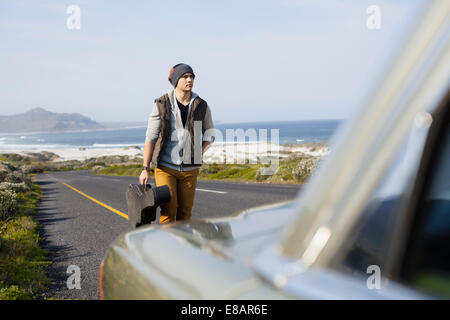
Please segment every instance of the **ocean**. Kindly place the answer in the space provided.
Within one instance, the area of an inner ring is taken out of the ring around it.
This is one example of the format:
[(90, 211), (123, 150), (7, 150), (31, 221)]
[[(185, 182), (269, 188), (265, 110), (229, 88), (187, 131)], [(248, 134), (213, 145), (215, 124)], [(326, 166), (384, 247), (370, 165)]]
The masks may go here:
[[(37, 150), (41, 149), (78, 148), (121, 148), (131, 146), (136, 146), (143, 147), (145, 138), (146, 127), (134, 127), (130, 128), (95, 130), (80, 131), (74, 132), (42, 133), (0, 134), (0, 151), (13, 150)], [(279, 140), (279, 144), (297, 143), (297, 144), (313, 142), (328, 142), (342, 122), (342, 120), (315, 120), (313, 121), (295, 121), (273, 122), (234, 123), (220, 123), (214, 127), (221, 132), (223, 136), (223, 140), (227, 142), (227, 129), (236, 134), (238, 129), (242, 129), (247, 134), (246, 141), (253, 141), (255, 136), (248, 138), (252, 132), (256, 135), (256, 140), (261, 139), (261, 135), (260, 129), (267, 129), (267, 142), (275, 142), (271, 133), (271, 129), (278, 129)], [(242, 138), (235, 141), (242, 142)]]

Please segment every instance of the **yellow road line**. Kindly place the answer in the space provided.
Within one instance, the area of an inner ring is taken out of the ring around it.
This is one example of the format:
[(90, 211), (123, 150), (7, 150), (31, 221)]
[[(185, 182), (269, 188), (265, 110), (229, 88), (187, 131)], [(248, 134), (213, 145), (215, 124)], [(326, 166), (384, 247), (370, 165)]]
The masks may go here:
[(67, 184), (62, 182), (62, 184), (68, 187), (87, 198), (96, 203), (117, 214), (128, 220), (129, 219), (128, 215), (107, 205), (101, 202), (86, 194)]

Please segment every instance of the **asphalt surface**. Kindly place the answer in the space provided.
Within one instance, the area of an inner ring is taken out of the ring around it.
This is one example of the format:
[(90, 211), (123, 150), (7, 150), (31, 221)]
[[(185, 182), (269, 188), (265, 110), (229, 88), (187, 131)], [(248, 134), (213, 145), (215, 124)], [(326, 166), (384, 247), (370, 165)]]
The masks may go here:
[[(43, 197), (35, 217), (41, 224), (41, 236), (45, 239), (41, 246), (50, 250), (53, 264), (46, 269), (48, 277), (52, 279), (45, 296), (58, 299), (98, 299), (98, 267), (112, 241), (120, 234), (131, 230), (128, 220), (75, 191), (66, 184), (115, 209), (127, 214), (125, 191), (129, 183), (138, 183), (137, 177), (95, 176), (89, 171), (73, 171), (38, 174), (36, 180), (43, 190)], [(192, 216), (198, 218), (226, 217), (252, 207), (294, 199), (301, 186), (295, 185), (257, 184), (233, 182), (198, 180)], [(79, 289), (76, 285), (76, 274), (73, 270), (79, 268)], [(156, 221), (159, 221), (159, 209)], [(152, 186), (156, 184), (151, 180)]]

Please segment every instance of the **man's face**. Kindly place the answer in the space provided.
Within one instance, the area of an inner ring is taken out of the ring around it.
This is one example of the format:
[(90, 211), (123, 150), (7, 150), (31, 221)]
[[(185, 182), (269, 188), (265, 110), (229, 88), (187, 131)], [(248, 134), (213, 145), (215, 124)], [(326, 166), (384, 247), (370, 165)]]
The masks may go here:
[(194, 81), (194, 77), (192, 73), (185, 73), (184, 75), (180, 77), (178, 81), (177, 88), (178, 88), (184, 91), (191, 91), (193, 86)]

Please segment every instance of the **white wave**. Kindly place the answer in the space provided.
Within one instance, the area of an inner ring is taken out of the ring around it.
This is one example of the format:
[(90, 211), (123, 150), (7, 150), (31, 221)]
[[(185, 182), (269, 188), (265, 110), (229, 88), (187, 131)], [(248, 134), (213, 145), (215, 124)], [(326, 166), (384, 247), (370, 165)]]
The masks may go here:
[(74, 146), (66, 145), (60, 145), (56, 144), (52, 145), (48, 144), (49, 145), (41, 144), (4, 144), (4, 143), (0, 145), (0, 150), (35, 150), (48, 149), (69, 148), (74, 148)]
[(115, 148), (126, 147), (130, 147), (137, 146), (142, 147), (145, 145), (141, 143), (136, 143), (134, 144), (93, 144), (92, 147), (95, 148)]
[(3, 141), (0, 141), (0, 150), (28, 150), (57, 149), (64, 149), (68, 148), (73, 149), (85, 148), (85, 149), (108, 148), (123, 148), (136, 146), (141, 147), (145, 145), (141, 143), (131, 144), (95, 144), (87, 146), (88, 145), (78, 145), (56, 144), (8, 144)]
[(270, 141), (270, 139), (266, 140), (268, 141), (262, 141), (264, 140), (258, 141), (253, 141), (255, 140), (249, 141), (214, 141), (214, 144), (212, 145), (241, 145), (246, 144), (244, 145), (257, 144), (275, 144)]

